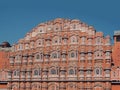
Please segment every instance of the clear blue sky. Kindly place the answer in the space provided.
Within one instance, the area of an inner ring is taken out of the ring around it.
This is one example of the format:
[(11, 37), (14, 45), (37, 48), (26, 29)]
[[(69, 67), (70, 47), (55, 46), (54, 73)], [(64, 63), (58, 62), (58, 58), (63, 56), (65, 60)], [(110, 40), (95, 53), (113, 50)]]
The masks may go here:
[(113, 31), (116, 30), (120, 30), (120, 0), (0, 0), (0, 43), (4, 41), (8, 41), (12, 44), (17, 42), (19, 39), (24, 37), (27, 32), (28, 32), (37, 25), (42, 22), (45, 22), (59, 17), (60, 18), (78, 19), (88, 24), (89, 25), (93, 25), (96, 30), (104, 32), (104, 35), (108, 35), (109, 34), (112, 38), (113, 34)]

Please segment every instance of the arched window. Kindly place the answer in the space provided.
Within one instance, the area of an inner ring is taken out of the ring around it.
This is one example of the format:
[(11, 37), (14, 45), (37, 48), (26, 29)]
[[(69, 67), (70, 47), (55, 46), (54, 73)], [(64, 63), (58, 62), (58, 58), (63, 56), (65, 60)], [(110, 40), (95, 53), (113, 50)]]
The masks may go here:
[(102, 87), (98, 85), (99, 86), (94, 87), (94, 90), (103, 90), (103, 88)]
[(21, 44), (19, 44), (19, 50), (22, 50), (23, 49), (23, 45)]
[(40, 90), (41, 88), (42, 87), (38, 84), (40, 83), (34, 83), (32, 86), (32, 90)]
[(95, 57), (102, 57), (103, 53), (103, 52), (98, 50), (98, 51), (95, 52)]
[(40, 60), (44, 59), (43, 58), (43, 54), (41, 52), (40, 54)]
[(107, 37), (106, 38), (105, 45), (111, 45), (111, 41), (109, 36)]
[(71, 55), (68, 57), (73, 58), (77, 58), (77, 52), (75, 51), (71, 51), (69, 55)]
[(38, 54), (40, 53), (36, 54), (36, 59), (38, 60), (42, 60), (43, 58), (43, 54), (42, 53)]
[(110, 52), (106, 52), (105, 54), (106, 56), (110, 56)]
[(52, 43), (55, 45), (61, 43), (61, 38), (59, 36), (55, 36), (53, 39)]
[(19, 76), (20, 73), (19, 70), (15, 70), (14, 72), (14, 76)]
[(40, 55), (38, 53), (36, 56), (36, 59), (40, 59)]
[(33, 74), (35, 75), (33, 76), (39, 76), (40, 74), (40, 70), (39, 69), (35, 69)]
[(40, 33), (44, 32), (44, 30), (42, 26), (39, 30), (39, 34)]
[(88, 38), (88, 45), (92, 45), (92, 39), (90, 38)]
[(97, 45), (102, 43), (102, 41), (101, 37), (97, 37), (96, 39), (96, 43)]
[(57, 53), (55, 51), (52, 55), (52, 58), (57, 58)]
[(70, 39), (71, 43), (75, 43), (78, 42), (77, 37), (76, 36), (72, 36)]
[(57, 71), (55, 69), (51, 69), (51, 74), (53, 75), (57, 74)]
[(49, 90), (59, 90), (58, 86), (54, 84), (53, 84), (49, 86), (48, 89)]
[(95, 71), (95, 75), (98, 75), (96, 76), (101, 75), (102, 75), (102, 68), (96, 68)]
[(81, 37), (81, 44), (85, 44), (86, 37)]
[(55, 59), (60, 58), (60, 52), (57, 51), (52, 53), (52, 58)]
[(71, 58), (74, 58), (75, 57), (75, 53), (73, 52), (71, 52)]
[(44, 45), (43, 44), (43, 39), (39, 39), (38, 41), (37, 39), (37, 47)]
[(74, 70), (72, 69), (69, 70), (69, 75), (71, 75), (75, 74)]
[(31, 48), (34, 48), (34, 42), (31, 42), (30, 45)]
[(96, 69), (96, 74), (99, 75), (100, 74), (100, 70), (98, 69)]
[[(68, 90), (77, 90), (77, 86), (75, 84), (71, 83), (68, 85)], [(80, 88), (80, 90), (81, 90), (81, 89)], [(82, 90), (83, 90), (83, 89), (82, 88)]]
[(25, 49), (29, 49), (29, 44), (25, 44)]

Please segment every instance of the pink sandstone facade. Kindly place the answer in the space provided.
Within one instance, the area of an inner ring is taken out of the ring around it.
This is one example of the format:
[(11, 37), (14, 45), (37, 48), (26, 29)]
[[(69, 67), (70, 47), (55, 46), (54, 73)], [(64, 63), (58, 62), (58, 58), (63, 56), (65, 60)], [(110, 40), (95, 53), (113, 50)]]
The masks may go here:
[(57, 18), (57, 19), (43, 23), (40, 24), (27, 33), (25, 37), (21, 39), (17, 43), (12, 46), (12, 51), (10, 52), (10, 56), (9, 60), (10, 62), (10, 66), (8, 72), (8, 82), (9, 82), (7, 86), (9, 90), (111, 90), (112, 86), (111, 85), (111, 74), (112, 52), (112, 46), (110, 42), (110, 36), (106, 36), (105, 38), (102, 32), (97, 32), (92, 26), (88, 26), (88, 25), (76, 19), (73, 20)]
[(76, 19), (73, 20), (57, 18), (57, 19), (43, 23), (40, 24), (27, 33), (24, 38), (20, 39), (17, 44), (13, 44), (11, 48), (8, 42), (3, 42), (0, 46), (0, 90), (120, 90), (120, 31), (115, 31), (114, 34), (114, 43), (115, 44), (111, 45), (111, 40), (110, 36), (104, 36), (102, 32), (97, 32), (92, 26), (88, 26), (88, 25)]

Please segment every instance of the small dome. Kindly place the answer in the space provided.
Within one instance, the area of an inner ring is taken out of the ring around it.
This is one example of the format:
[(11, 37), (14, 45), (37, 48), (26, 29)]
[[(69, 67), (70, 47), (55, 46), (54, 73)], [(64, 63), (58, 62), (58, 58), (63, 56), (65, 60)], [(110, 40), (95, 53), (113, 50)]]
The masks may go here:
[(11, 47), (9, 43), (7, 42), (2, 42), (1, 46), (4, 47)]

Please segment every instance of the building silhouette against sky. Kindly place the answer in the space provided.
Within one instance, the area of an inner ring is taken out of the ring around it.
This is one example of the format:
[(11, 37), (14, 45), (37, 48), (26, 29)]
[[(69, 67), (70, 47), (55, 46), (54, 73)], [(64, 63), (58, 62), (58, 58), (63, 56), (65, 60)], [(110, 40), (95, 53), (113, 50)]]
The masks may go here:
[(57, 18), (57, 19), (43, 23), (41, 23), (35, 27), (29, 32), (26, 34), (24, 38), (18, 40), (18, 43), (15, 43), (11, 48), (9, 54), (9, 64), (7, 69), (5, 73), (7, 73), (7, 77), (6, 82), (7, 86), (5, 87), (9, 90), (116, 90), (120, 87), (119, 83), (120, 75), (119, 76), (120, 71), (119, 67), (120, 65), (119, 60), (120, 56), (119, 53), (120, 39), (120, 35), (119, 31), (116, 31), (114, 35), (114, 45), (111, 45), (111, 38), (109, 35), (104, 37), (103, 32), (98, 32), (93, 28), (95, 27), (90, 26), (79, 20), (75, 19), (72, 20), (68, 19)]

